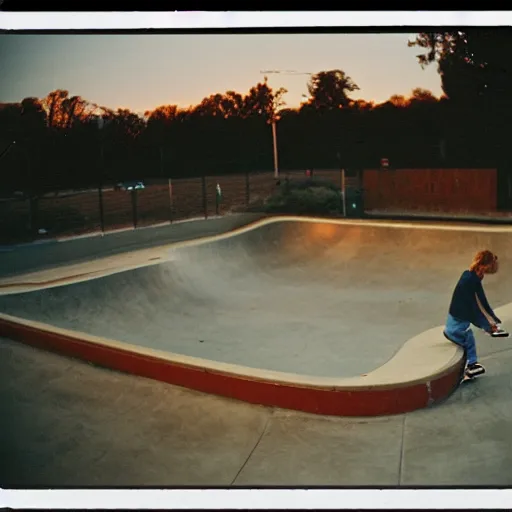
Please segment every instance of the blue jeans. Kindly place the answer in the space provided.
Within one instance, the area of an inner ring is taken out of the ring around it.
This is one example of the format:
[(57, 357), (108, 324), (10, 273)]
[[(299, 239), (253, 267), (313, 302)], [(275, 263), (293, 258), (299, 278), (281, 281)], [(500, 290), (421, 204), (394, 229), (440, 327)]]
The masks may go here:
[(445, 337), (454, 343), (462, 347), (465, 352), (468, 364), (472, 364), (477, 362), (476, 344), (473, 332), (471, 328), (470, 322), (459, 320), (448, 313), (448, 316), (444, 332)]

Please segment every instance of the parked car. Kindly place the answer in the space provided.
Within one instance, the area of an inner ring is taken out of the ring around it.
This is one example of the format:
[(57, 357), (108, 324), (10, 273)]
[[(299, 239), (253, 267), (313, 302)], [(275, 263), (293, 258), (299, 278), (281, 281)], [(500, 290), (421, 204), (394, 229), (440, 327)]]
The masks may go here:
[(125, 191), (140, 190), (145, 188), (144, 183), (141, 181), (128, 181), (124, 182), (120, 182), (115, 185), (115, 190), (123, 190)]

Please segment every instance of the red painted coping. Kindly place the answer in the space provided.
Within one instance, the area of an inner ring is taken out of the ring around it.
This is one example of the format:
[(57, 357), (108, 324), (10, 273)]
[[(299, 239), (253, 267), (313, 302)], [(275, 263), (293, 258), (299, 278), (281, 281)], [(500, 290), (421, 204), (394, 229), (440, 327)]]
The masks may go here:
[[(452, 358), (439, 372), (422, 380), (396, 383), (338, 386), (330, 384), (320, 385), (278, 381), (273, 379), (235, 373), (156, 356), (152, 353), (135, 352), (122, 348), (122, 344), (108, 345), (80, 339), (79, 334), (61, 330), (57, 331), (34, 327), (35, 323), (0, 315), (0, 335), (27, 344), (84, 360), (109, 368), (211, 394), (232, 398), (251, 403), (323, 415), (346, 416), (378, 416), (405, 413), (431, 405), (445, 399), (459, 384), (463, 361), (461, 357)], [(352, 379), (340, 379), (339, 383), (348, 381)]]

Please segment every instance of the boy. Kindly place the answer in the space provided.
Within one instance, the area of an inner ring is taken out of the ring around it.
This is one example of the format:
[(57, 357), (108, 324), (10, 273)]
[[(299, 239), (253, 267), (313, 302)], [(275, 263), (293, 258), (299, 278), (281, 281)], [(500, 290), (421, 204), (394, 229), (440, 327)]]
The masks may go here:
[(476, 254), (469, 269), (463, 272), (454, 290), (450, 305), (449, 312), (444, 332), (444, 337), (464, 348), (467, 360), (466, 376), (471, 377), (485, 373), (484, 367), (477, 362), (476, 344), (471, 324), (492, 334), (499, 331), (498, 324), (502, 323), (494, 313), (487, 301), (482, 285), (482, 281), (485, 274), (495, 274), (498, 270), (498, 257), (488, 250), (483, 250)]

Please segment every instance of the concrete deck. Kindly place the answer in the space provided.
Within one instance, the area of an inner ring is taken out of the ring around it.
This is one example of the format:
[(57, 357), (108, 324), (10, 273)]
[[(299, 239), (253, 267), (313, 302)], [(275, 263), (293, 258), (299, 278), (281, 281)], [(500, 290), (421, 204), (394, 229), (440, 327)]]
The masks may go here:
[(119, 486), (315, 486), (432, 486), (512, 486), (511, 420), (512, 352), (509, 341), (486, 338), (476, 334), (487, 374), (476, 381), (461, 387), (440, 405), (405, 414), (372, 418), (349, 418), (321, 416), (248, 404), (102, 368), (4, 339), (0, 339), (0, 402), (2, 413), (0, 425), (0, 487)]
[[(328, 414), (361, 415), (389, 414), (426, 406), (447, 396), (457, 384), (462, 352), (446, 340), (432, 319), (443, 320), (454, 282), (453, 275), (467, 264), (467, 253), (491, 242), (506, 252), (512, 228), (448, 226), (310, 219), (285, 217), (264, 219), (225, 234), (143, 250), (1, 281), (0, 333), (85, 358), (98, 363), (185, 386), (254, 402)], [(509, 315), (507, 308), (500, 313), (505, 321)], [(507, 297), (508, 285), (498, 296)]]

